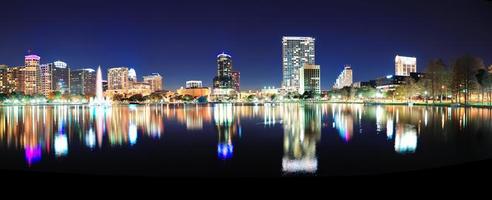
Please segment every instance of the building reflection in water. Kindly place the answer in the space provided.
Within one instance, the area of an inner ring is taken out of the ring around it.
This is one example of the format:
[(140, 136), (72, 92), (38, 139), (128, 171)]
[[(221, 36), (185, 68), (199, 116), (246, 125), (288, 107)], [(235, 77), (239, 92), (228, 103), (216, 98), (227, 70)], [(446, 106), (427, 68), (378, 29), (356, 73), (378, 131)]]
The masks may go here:
[(360, 105), (345, 105), (339, 104), (333, 109), (335, 110), (332, 110), (334, 118), (334, 128), (336, 128), (340, 136), (345, 142), (349, 142), (352, 139), (354, 131), (354, 117), (352, 113), (354, 110), (358, 113), (362, 111), (359, 110)]
[(263, 106), (264, 112), (264, 119), (263, 123), (265, 127), (269, 127), (273, 126), (278, 122), (277, 113), (277, 106), (274, 105), (276, 104), (266, 103), (264, 107)]
[(321, 137), (321, 109), (320, 105), (312, 105), (282, 104), (282, 110), (284, 133), (284, 154), (282, 162), (282, 168), (285, 173), (316, 173), (318, 166), (318, 162), (316, 152), (316, 146)]
[(137, 143), (139, 133), (152, 138), (159, 138), (164, 129), (163, 120), (163, 111), (161, 107), (155, 106), (147, 106), (137, 107), (125, 106), (109, 108), (80, 106), (10, 106), (1, 108), (0, 121), (0, 142), (8, 148), (23, 149), (25, 156), (26, 163), (30, 166), (39, 162), (44, 154), (56, 157), (61, 157), (68, 156), (70, 152), (70, 143), (80, 142), (90, 149), (101, 148), (105, 143), (111, 146), (124, 145), (133, 145)]
[(335, 133), (346, 143), (353, 141), (357, 136), (357, 131), (361, 134), (382, 134), (376, 137), (394, 147), (394, 152), (401, 154), (411, 154), (416, 152), (421, 134), (440, 133), (443, 140), (450, 134), (465, 129), (472, 133), (492, 129), (492, 110), (475, 108), (440, 108), (396, 106), (376, 106), (329, 104), (272, 104), (249, 106), (244, 106), (229, 104), (208, 104), (204, 105), (121, 106), (116, 106), (107, 108), (99, 107), (75, 106), (10, 106), (0, 107), (0, 147), (19, 150), (25, 157), (25, 162), (30, 166), (38, 163), (43, 159), (59, 158), (69, 156), (74, 144), (80, 144), (89, 149), (94, 150), (99, 148), (124, 146), (135, 148), (143, 138), (160, 139), (164, 131), (164, 119), (176, 121), (185, 129), (191, 131), (204, 131), (208, 124), (214, 126), (218, 142), (209, 145), (217, 150), (217, 158), (224, 160), (231, 159), (237, 152), (235, 140), (242, 138), (241, 120), (249, 120), (261, 125), (266, 130), (273, 130), (280, 123), (283, 128), (283, 150), (282, 168), (285, 173), (298, 172), (316, 172), (318, 168), (318, 160), (316, 149), (321, 137), (322, 128), (333, 125)]
[(237, 133), (238, 127), (240, 127), (240, 123), (236, 121), (234, 109), (237, 108), (230, 104), (215, 104), (213, 113), (215, 125), (217, 132), (218, 141), (217, 148), (217, 155), (219, 159), (223, 160), (227, 160), (232, 158), (234, 153), (234, 147), (233, 140)]
[(41, 159), (41, 147), (37, 146), (38, 147), (29, 147), (25, 148), (25, 155), (26, 161), (30, 167), (33, 164), (38, 163)]
[(198, 131), (203, 130), (204, 123), (210, 123), (211, 121), (211, 110), (210, 106), (206, 105), (187, 105), (185, 104), (178, 108), (180, 109), (176, 111), (176, 117), (179, 122), (186, 125), (186, 129), (189, 131)]
[(416, 127), (415, 125), (405, 124), (398, 124), (396, 130), (395, 147), (395, 151), (399, 153), (405, 154), (410, 153), (414, 153), (417, 147), (417, 141), (418, 139)]
[(85, 145), (91, 149), (94, 149), (96, 146), (96, 135), (93, 129), (91, 128), (90, 128), (86, 136), (85, 137)]

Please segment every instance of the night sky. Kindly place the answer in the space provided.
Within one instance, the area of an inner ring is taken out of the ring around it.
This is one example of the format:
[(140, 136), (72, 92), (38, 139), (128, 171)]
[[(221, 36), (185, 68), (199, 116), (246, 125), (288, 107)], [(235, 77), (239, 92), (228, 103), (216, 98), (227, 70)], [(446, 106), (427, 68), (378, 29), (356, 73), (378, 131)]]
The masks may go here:
[(90, 0), (80, 1), (29, 1), (0, 1), (0, 63), (15, 66), (23, 65), (23, 57), (29, 48), (42, 57), (42, 64), (59, 59), (65, 61), (73, 68), (102, 66), (104, 70), (111, 66), (126, 66), (135, 68), (140, 81), (143, 75), (157, 72), (164, 76), (165, 89), (175, 89), (184, 85), (187, 80), (202, 80), (209, 87), (216, 72), (216, 55), (224, 51), (232, 55), (235, 70), (241, 71), (241, 89), (253, 89), (265, 86), (280, 86), (282, 69), (281, 56), (281, 36), (311, 36), (316, 38), (316, 60), (322, 70), (322, 89), (329, 89), (345, 64), (351, 64), (354, 70), (354, 81), (368, 80), (394, 73), (394, 56), (398, 54), (417, 57), (420, 72), (430, 58), (440, 57), (448, 61), (467, 53), (482, 57), (487, 65), (492, 64), (492, 2), (483, 0), (438, 0), (434, 1), (362, 0), (319, 1), (307, 0), (205, 0), (125, 1), (102, 0), (98, 2)]

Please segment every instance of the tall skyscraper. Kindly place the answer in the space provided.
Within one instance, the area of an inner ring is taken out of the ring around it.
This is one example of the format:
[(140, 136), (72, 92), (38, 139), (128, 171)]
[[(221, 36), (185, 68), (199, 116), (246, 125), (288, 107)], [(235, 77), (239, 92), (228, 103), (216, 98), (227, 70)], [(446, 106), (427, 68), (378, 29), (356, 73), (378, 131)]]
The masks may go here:
[(41, 64), (40, 66), (39, 73), (40, 79), (39, 77), (38, 88), (38, 93), (48, 96), (53, 90), (52, 85), (53, 87), (52, 79), (53, 81), (52, 71), (53, 67), (53, 63), (48, 63), (50, 64)]
[(70, 93), (70, 69), (66, 63), (61, 61), (55, 61), (54, 63), (53, 61), (52, 76), (52, 88), (54, 91), (58, 91), (62, 93), (62, 94), (69, 93)]
[(234, 91), (240, 92), (240, 72), (236, 71), (235, 71), (233, 73), (232, 71), (232, 76), (233, 88), (236, 90)]
[(302, 94), (305, 92), (311, 92), (314, 94), (321, 94), (320, 81), (320, 67), (321, 66), (317, 65), (306, 64), (305, 66), (300, 69), (300, 81), (301, 85), (300, 86), (299, 93)]
[(0, 93), (4, 94), (8, 94), (9, 93), (8, 76), (8, 66), (6, 65), (0, 65)]
[(129, 81), (128, 74), (129, 76), (129, 71), (127, 67), (119, 67), (117, 68), (110, 68), (108, 71), (108, 90), (125, 90), (129, 89)]
[(410, 76), (410, 73), (417, 72), (417, 59), (414, 57), (406, 57), (397, 55), (395, 58), (395, 75), (400, 76)]
[(96, 72), (94, 69), (86, 68), (85, 69), (81, 69), (71, 70), (70, 73), (70, 90), (72, 94), (84, 95), (95, 96), (96, 92)]
[(25, 56), (25, 65), (21, 70), (20, 68), (20, 73), (21, 73), (19, 82), (20, 88), (20, 89), (24, 94), (29, 95), (33, 95), (37, 94), (37, 89), (38, 91), (37, 85), (39, 81), (39, 75), (38, 77), (40, 62), (40, 57), (32, 54), (30, 55)]
[(336, 81), (333, 87), (335, 89), (342, 89), (342, 88), (351, 86), (353, 82), (353, 72), (351, 66), (347, 65), (346, 65), (341, 73), (336, 80)]
[(217, 56), (217, 76), (214, 78), (213, 83), (213, 87), (219, 89), (232, 89), (233, 87), (232, 72), (232, 58), (229, 54), (222, 53)]
[(9, 93), (18, 92), (23, 92), (21, 89), (20, 81), (22, 74), (21, 75), (21, 70), (23, 67), (24, 66), (20, 66), (16, 67), (11, 67), (7, 68), (7, 83), (9, 90), (8, 94)]
[(293, 91), (300, 92), (301, 84), (300, 70), (305, 64), (315, 65), (315, 38), (309, 37), (283, 37), (282, 45), (283, 75), (282, 87), (289, 91)]
[(157, 73), (153, 73), (153, 74), (146, 76), (143, 77), (144, 81), (142, 82), (149, 84), (151, 87), (151, 91), (153, 92), (157, 91), (161, 91), (163, 88), (163, 80), (161, 75)]

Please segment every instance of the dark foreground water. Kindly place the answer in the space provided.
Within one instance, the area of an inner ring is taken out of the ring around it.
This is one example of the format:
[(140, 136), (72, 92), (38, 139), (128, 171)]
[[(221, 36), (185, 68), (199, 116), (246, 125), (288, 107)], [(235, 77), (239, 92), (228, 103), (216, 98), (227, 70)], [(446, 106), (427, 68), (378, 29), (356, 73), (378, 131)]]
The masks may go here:
[(0, 169), (90, 174), (164, 176), (306, 176), (377, 174), (434, 168), (492, 158), (492, 113), (490, 109), (465, 108), (348, 105), (338, 104), (284, 104), (249, 106), (236, 106), (229, 104), (212, 104), (206, 105), (121, 106), (109, 108), (99, 108), (83, 106), (37, 106), (0, 107)]

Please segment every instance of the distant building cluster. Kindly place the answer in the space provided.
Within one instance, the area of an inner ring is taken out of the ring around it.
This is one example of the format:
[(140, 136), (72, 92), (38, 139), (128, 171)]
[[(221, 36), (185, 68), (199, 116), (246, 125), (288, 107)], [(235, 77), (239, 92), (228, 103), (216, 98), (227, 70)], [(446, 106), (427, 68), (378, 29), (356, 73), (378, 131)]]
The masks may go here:
[(161, 75), (157, 73), (150, 74), (152, 75), (143, 76), (143, 81), (141, 82), (138, 81), (136, 72), (133, 68), (123, 67), (114, 67), (108, 69), (108, 88), (106, 91), (106, 96), (113, 97), (111, 96), (117, 95), (130, 96), (140, 94), (144, 96), (149, 95), (154, 92), (161, 91), (163, 87), (163, 79)]
[(336, 80), (336, 81), (333, 87), (335, 89), (341, 89), (345, 87), (349, 87), (352, 86), (353, 82), (353, 74), (351, 66), (347, 65), (346, 65), (341, 73)]
[[(72, 87), (81, 87), (77, 84), (71, 84), (71, 73), (70, 69), (66, 63), (62, 61), (55, 61), (51, 63), (41, 64), (41, 57), (33, 54), (24, 56), (24, 65), (22, 66), (9, 67), (5, 65), (0, 66), (0, 77), (1, 83), (0, 93), (6, 94), (17, 93), (21, 93), (27, 95), (43, 95), (48, 96), (53, 92), (57, 91), (63, 94), (71, 92)], [(94, 80), (93, 84), (95, 84)]]
[[(48, 96), (57, 92), (61, 94), (83, 95), (94, 96), (96, 92), (96, 71), (91, 68), (72, 69), (66, 62), (60, 61), (56, 61), (49, 63), (41, 64), (41, 56), (30, 54), (24, 57), (24, 65), (11, 67), (4, 65), (0, 65), (0, 93), (6, 94), (19, 93), (26, 95), (41, 95)], [(149, 94), (152, 92), (162, 90), (162, 77), (158, 74), (152, 74), (148, 76), (144, 76), (143, 82), (138, 82), (135, 70), (124, 67), (118, 67), (108, 69), (108, 79), (106, 89), (107, 95), (115, 94), (119, 93), (127, 95), (138, 94)]]
[[(321, 91), (321, 66), (316, 64), (315, 37), (302, 37), (284, 36), (282, 40), (282, 82), (280, 88), (268, 87), (254, 91), (241, 91), (241, 73), (233, 68), (233, 60), (231, 55), (223, 53), (216, 56), (216, 74), (213, 79), (211, 87), (204, 86), (201, 80), (191, 80), (186, 82), (185, 86), (177, 90), (175, 94), (182, 97), (197, 99), (201, 97), (211, 98), (212, 101), (226, 101), (247, 98), (251, 100), (258, 95), (260, 100), (266, 97), (271, 99), (280, 98), (309, 98), (313, 95), (318, 96), (326, 93), (328, 91)], [(41, 56), (30, 54), (25, 56), (23, 66), (10, 67), (6, 65), (0, 65), (0, 93), (8, 94), (17, 92), (27, 95), (41, 95), (48, 96), (56, 92), (63, 94), (69, 94), (95, 96), (96, 92), (96, 71), (91, 68), (72, 69), (68, 64), (62, 61), (57, 61), (41, 64)], [(120, 95), (126, 98), (138, 94), (146, 96), (156, 92), (163, 91), (163, 77), (157, 73), (146, 75), (139, 81), (136, 69), (125, 66), (118, 66), (107, 69), (107, 80), (100, 81), (106, 97), (112, 98), (116, 95)], [(400, 85), (404, 84), (409, 76), (416, 80), (423, 77), (423, 73), (417, 73), (417, 58), (397, 55), (395, 59), (395, 74), (363, 82), (353, 82), (354, 74), (352, 66), (346, 64), (331, 89), (338, 90), (348, 87), (359, 88), (368, 86), (383, 91), (393, 91)], [(492, 66), (488, 69), (492, 71)]]

